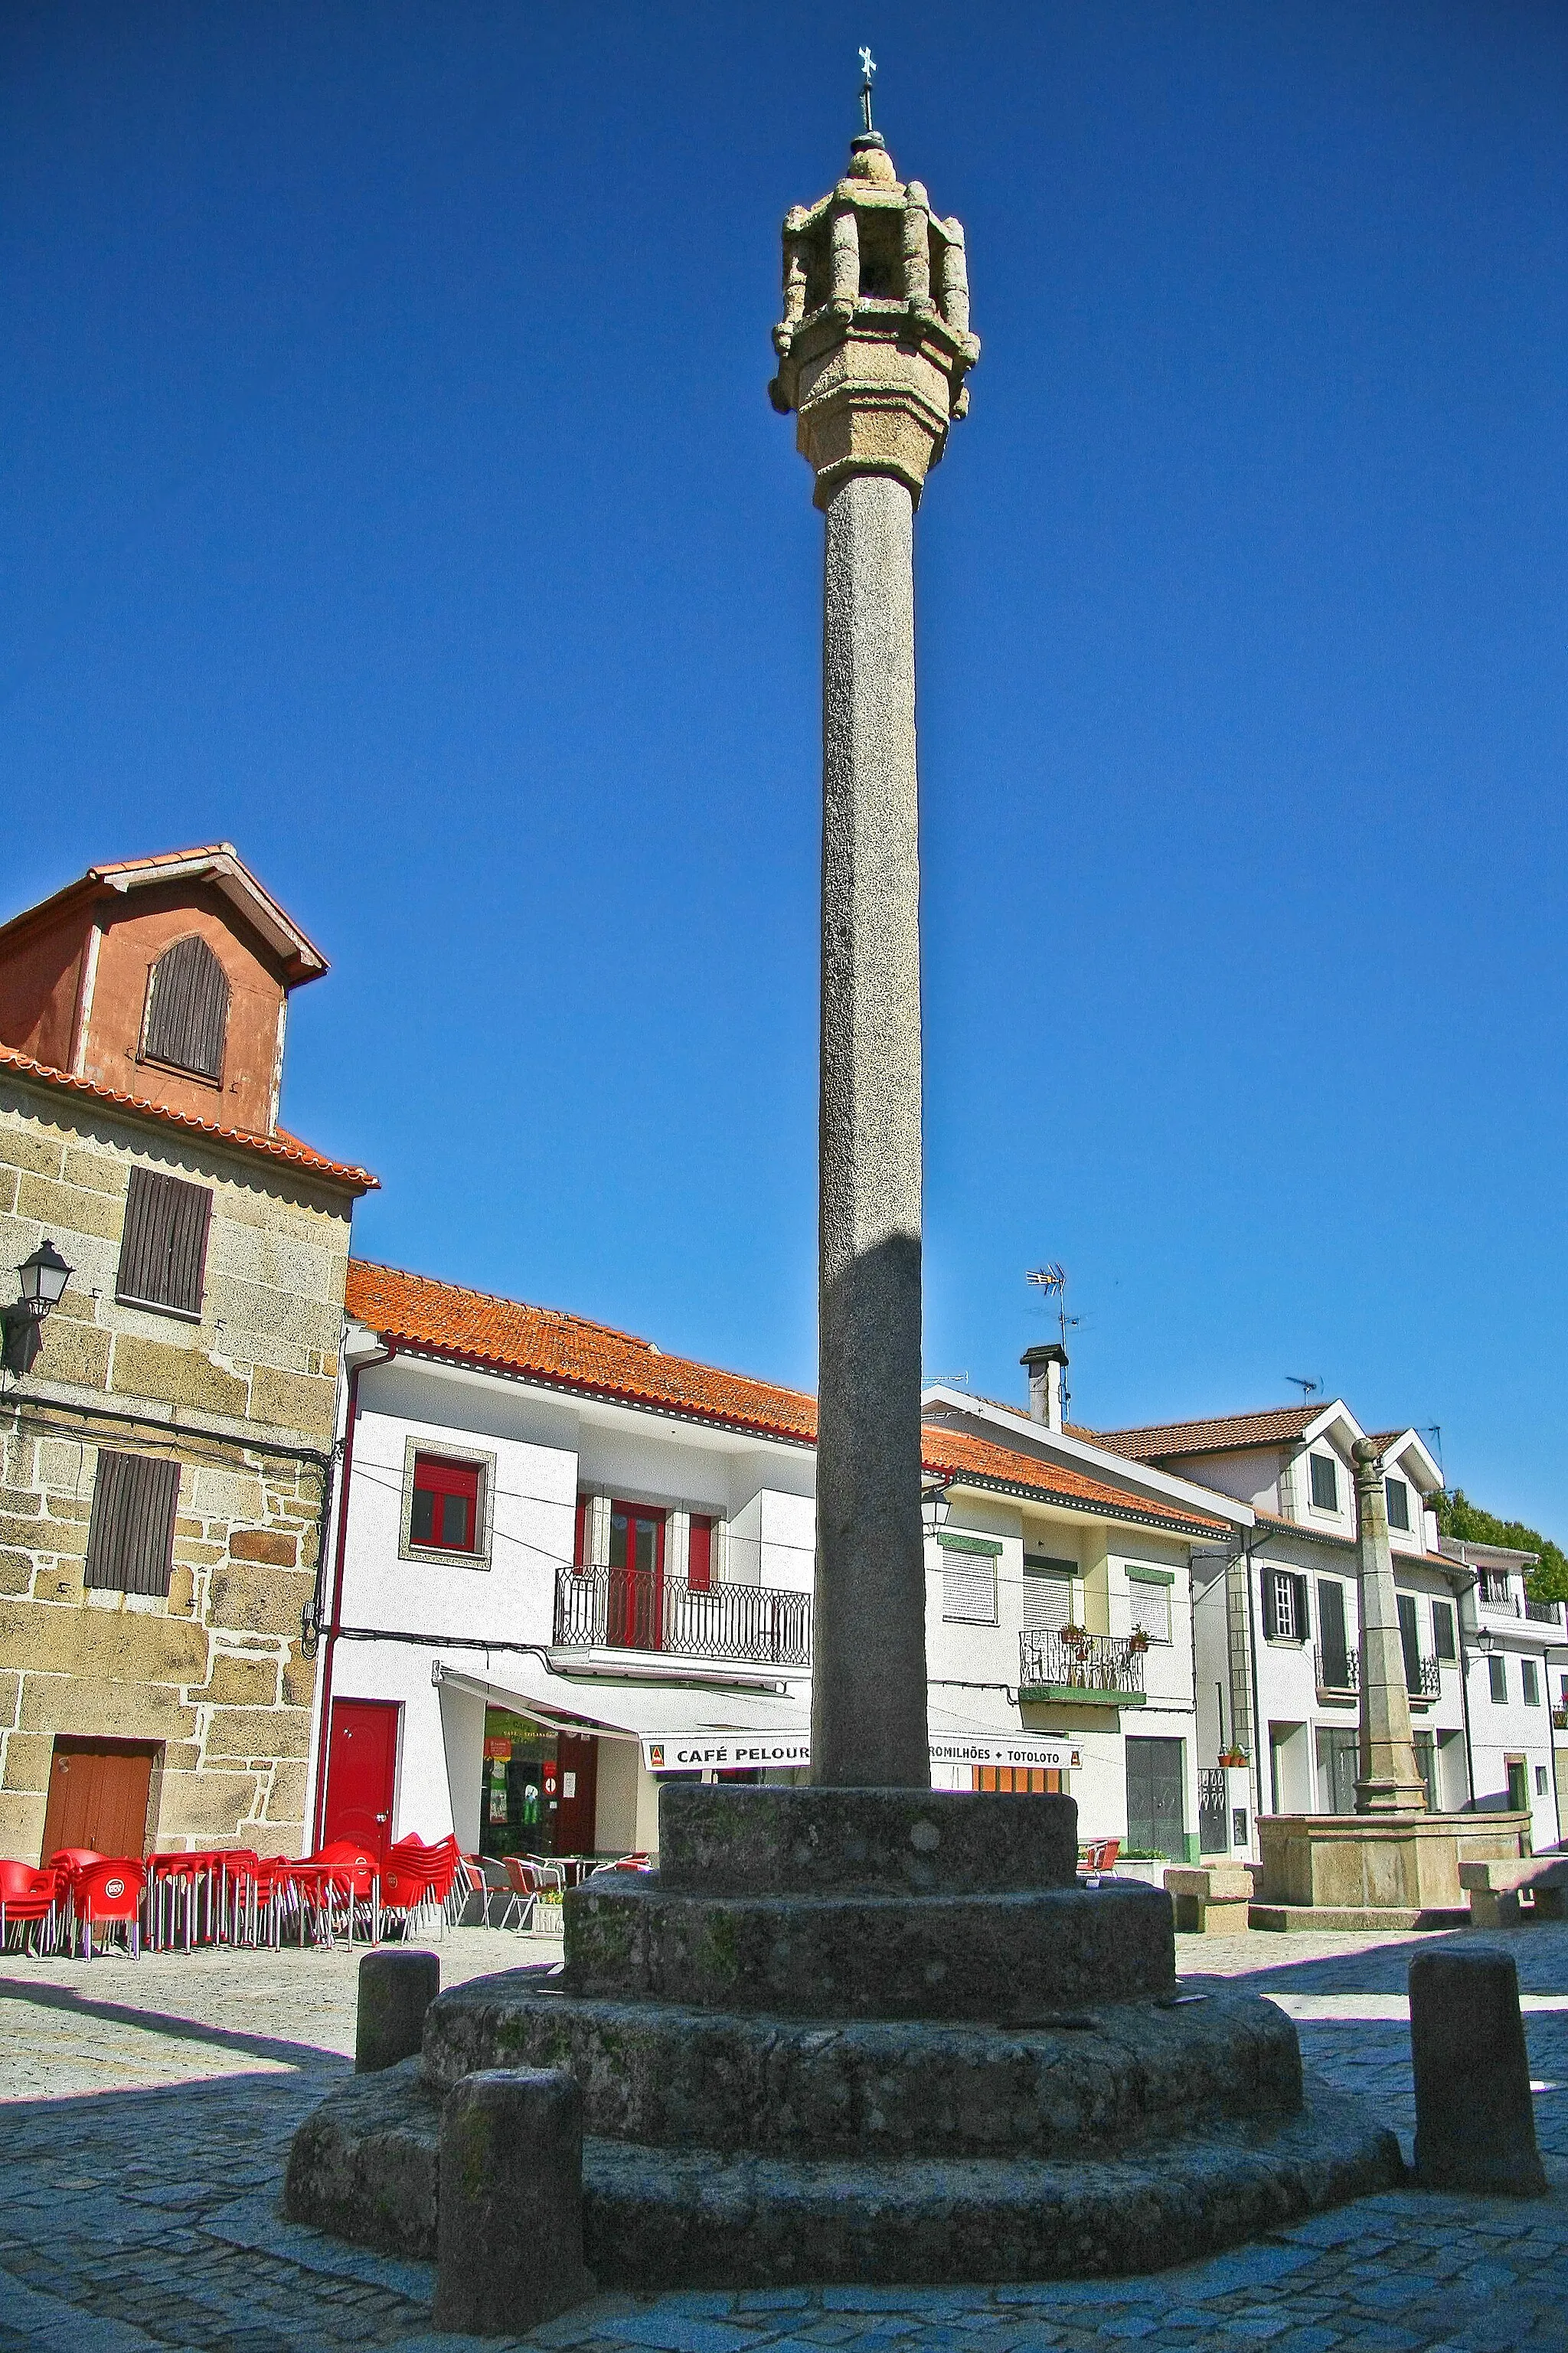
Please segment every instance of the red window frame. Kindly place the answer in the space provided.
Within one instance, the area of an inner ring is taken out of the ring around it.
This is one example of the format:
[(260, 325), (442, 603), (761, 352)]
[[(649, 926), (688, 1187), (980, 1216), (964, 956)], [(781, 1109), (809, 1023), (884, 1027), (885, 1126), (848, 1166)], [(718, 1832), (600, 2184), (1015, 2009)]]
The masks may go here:
[(693, 1514), (689, 1521), (687, 1583), (689, 1590), (709, 1592), (712, 1585), (712, 1561), (715, 1522), (711, 1517)]
[[(479, 1550), (481, 1465), (416, 1451), (415, 1461), (410, 1525), (410, 1545), (417, 1549), (473, 1554)], [(419, 1534), (421, 1496), (432, 1498), (429, 1535)], [(450, 1534), (453, 1504), (466, 1504), (461, 1535)]]

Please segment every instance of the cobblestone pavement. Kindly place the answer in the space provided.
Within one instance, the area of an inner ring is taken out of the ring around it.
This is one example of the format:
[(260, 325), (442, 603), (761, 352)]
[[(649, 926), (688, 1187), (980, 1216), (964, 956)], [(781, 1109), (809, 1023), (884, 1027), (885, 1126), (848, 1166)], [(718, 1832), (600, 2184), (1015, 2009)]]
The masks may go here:
[[(479, 2340), (429, 2335), (429, 2268), (370, 2256), (278, 2220), (275, 2204), (284, 2150), (295, 2124), (347, 2068), (358, 1954), (339, 1951), (37, 1963), (8, 1954), (0, 1964), (0, 2137), (6, 2160), (0, 2207), (0, 2353), (146, 2353), (174, 2347), (246, 2353), (317, 2347), (397, 2347), (401, 2353), (478, 2353)], [(1389, 2192), (1209, 2261), (1144, 2278), (984, 2289), (842, 2289), (602, 2296), (521, 2342), (576, 2353), (1116, 2353), (1116, 2348), (1269, 2348), (1269, 2353), (1488, 2353), (1509, 2347), (1568, 2348), (1568, 1928), (1541, 1925), (1503, 1939), (1519, 1964), (1551, 2196), (1529, 2202)], [(1366, 2097), (1410, 2145), (1413, 2115), (1404, 1986), (1410, 1954), (1433, 1939), (1304, 1936), (1178, 1940), (1183, 1975), (1243, 1978), (1297, 2018), (1309, 2069)], [(492, 1931), (451, 1932), (440, 1947), (447, 1984), (559, 1949)]]

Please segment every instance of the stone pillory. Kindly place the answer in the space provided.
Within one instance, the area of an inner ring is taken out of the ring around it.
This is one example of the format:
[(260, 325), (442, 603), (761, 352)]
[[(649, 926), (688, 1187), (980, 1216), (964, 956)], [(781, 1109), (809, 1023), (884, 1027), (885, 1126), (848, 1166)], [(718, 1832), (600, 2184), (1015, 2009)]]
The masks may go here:
[[(785, 303), (774, 404), (795, 413), (826, 521), (817, 1560), (811, 1788), (668, 1783), (660, 1792), (658, 1870), (596, 1878), (565, 1894), (563, 1969), (485, 1978), (439, 1997), (426, 2016), (420, 2056), (341, 2085), (295, 2135), (284, 2201), (290, 2218), (442, 2264), (437, 2325), (492, 2326), (455, 2290), (515, 2264), (542, 2211), (514, 2149), (523, 2087), (573, 2080), (581, 2092), (583, 2258), (601, 2286), (763, 2287), (803, 2282), (1012, 2281), (1132, 2270), (1194, 2256), (1399, 2177), (1398, 2146), (1376, 2120), (1317, 2092), (1307, 2105), (1295, 2027), (1272, 2003), (1229, 1989), (1178, 1995), (1170, 1896), (1138, 1882), (1078, 1878), (1076, 1805), (1068, 1795), (935, 1792), (929, 1788), (921, 1475), (921, 1083), (912, 575), (913, 504), (955, 413), (972, 360), (961, 231), (899, 180), (868, 117), (833, 195), (785, 221)], [(566, 2274), (546, 2300), (575, 2292), (574, 2110), (541, 2145), (558, 2198)], [(482, 2126), (496, 2165), (468, 2198), (457, 2162)], [(964, 1454), (927, 1451), (936, 1480), (983, 1469)], [(617, 1376), (645, 1393), (651, 1373), (623, 1342)], [(731, 1400), (751, 1419), (769, 1409), (754, 1384)], [(580, 1342), (554, 1334), (551, 1363), (571, 1362)]]
[(793, 413), (826, 518), (819, 1247), (819, 1409), (813, 1776), (831, 1787), (929, 1785), (921, 1479), (921, 1030), (912, 523), (926, 474), (968, 401), (963, 381), (980, 349), (970, 331), (963, 228), (934, 217), (921, 185), (900, 182), (882, 139), (867, 122), (837, 187), (810, 209), (793, 208), (784, 223), (784, 317), (773, 334), (780, 364), (769, 394), (781, 413)]

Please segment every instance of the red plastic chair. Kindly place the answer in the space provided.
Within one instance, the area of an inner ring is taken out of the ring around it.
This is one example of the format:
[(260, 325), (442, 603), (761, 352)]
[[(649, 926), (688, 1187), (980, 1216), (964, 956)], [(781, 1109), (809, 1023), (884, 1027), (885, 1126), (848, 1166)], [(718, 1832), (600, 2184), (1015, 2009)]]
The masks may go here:
[(101, 1859), (78, 1873), (72, 1888), (73, 1913), (85, 1959), (92, 1959), (92, 1936), (94, 1926), (121, 1925), (132, 1957), (139, 1957), (141, 1938), (141, 1905), (147, 1873), (140, 1859)]
[[(11, 1925), (40, 1930), (31, 1947), (36, 1953), (40, 1944), (50, 1954), (58, 1948), (62, 1915), (63, 1875), (53, 1867), (38, 1868), (12, 1860), (0, 1859), (0, 1952), (5, 1951)], [(24, 1934), (21, 1949), (28, 1949)]]

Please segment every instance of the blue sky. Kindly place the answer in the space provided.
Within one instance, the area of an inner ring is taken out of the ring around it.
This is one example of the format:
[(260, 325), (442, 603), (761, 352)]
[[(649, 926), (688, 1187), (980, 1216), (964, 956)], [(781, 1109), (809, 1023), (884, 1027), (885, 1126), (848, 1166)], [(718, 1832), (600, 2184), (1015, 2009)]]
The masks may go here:
[(404, 0), (84, 6), (15, 4), (0, 27), (5, 349), (0, 359), (5, 913), (99, 860), (226, 836), (332, 958), (331, 976), (295, 1000), (285, 1118), (384, 1178), (355, 1223), (364, 1253), (592, 1314), (713, 1360), (807, 1384), (814, 1367), (818, 522), (791, 430), (766, 404), (782, 213), (832, 184), (855, 120), (855, 47), (871, 42), (893, 156), (967, 224), (981, 366), (918, 523), (926, 963), (928, 1366), (1016, 1396), (1020, 1349), (1050, 1332), (1025, 1271), (1054, 1258), (1069, 1269), (1075, 1416), (1104, 1425), (1275, 1403), (1317, 1375), (1371, 1426), (1439, 1423), (1448, 1476), (1496, 1509), (1568, 1528), (1563, 1046), (1568, 428), (1568, 16), (1546, 5), (1137, 5), (564, 8)]

